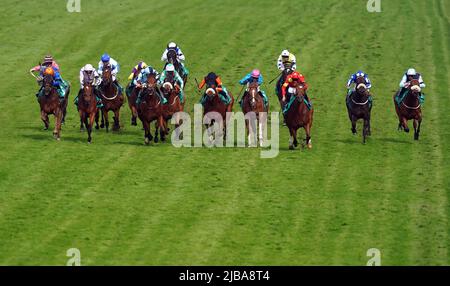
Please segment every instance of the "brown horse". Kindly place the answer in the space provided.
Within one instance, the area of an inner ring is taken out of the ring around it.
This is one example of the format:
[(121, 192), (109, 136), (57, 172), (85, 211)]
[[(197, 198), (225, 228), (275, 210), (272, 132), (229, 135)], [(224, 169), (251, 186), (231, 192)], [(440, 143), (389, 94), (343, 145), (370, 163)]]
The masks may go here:
[[(226, 131), (227, 123), (226, 125), (227, 116), (227, 112), (232, 112), (234, 101), (233, 95), (228, 90), (228, 95), (230, 96), (231, 100), (228, 105), (223, 102), (220, 98), (217, 89), (218, 87), (215, 79), (212, 78), (206, 81), (206, 88), (205, 95), (206, 97), (203, 106), (203, 119), (211, 112), (216, 112), (221, 115), (223, 128), (224, 140), (226, 139), (227, 129)], [(211, 118), (211, 122), (204, 126), (210, 131), (210, 127), (214, 125), (215, 120)], [(209, 134), (209, 139), (212, 143), (215, 139), (212, 134)]]
[(285, 83), (287, 76), (294, 72), (293, 68), (292, 70), (292, 65), (288, 63), (285, 64), (285, 68), (281, 73), (281, 75), (277, 82), (276, 87), (276, 93), (281, 106), (283, 106), (282, 99), (282, 93), (281, 88), (282, 90), (282, 85)]
[(407, 124), (407, 120), (413, 120), (414, 130), (414, 139), (419, 141), (420, 129), (422, 120), (422, 116), (420, 98), (421, 90), (419, 82), (417, 79), (412, 79), (408, 88), (408, 92), (403, 101), (398, 105), (395, 99), (397, 94), (397, 92), (394, 96), (394, 101), (395, 109), (399, 119), (398, 129), (401, 130), (403, 129), (405, 132), (409, 133), (409, 128)]
[[(136, 120), (138, 116), (137, 105), (136, 103), (137, 97), (140, 91), (141, 91), (140, 88), (134, 87), (131, 93), (128, 98), (128, 103), (131, 113), (131, 125), (136, 126), (137, 124)], [(129, 84), (128, 84), (127, 88), (128, 90), (131, 83)]]
[(366, 138), (371, 134), (370, 127), (371, 107), (370, 96), (371, 96), (366, 86), (366, 82), (364, 77), (360, 76), (355, 81), (356, 86), (356, 90), (351, 93), (346, 99), (346, 104), (348, 113), (352, 126), (352, 133), (356, 135), (356, 124), (359, 119), (364, 119), (363, 132), (363, 143), (366, 143)]
[(97, 121), (98, 126), (98, 113), (97, 102), (95, 92), (95, 88), (92, 84), (92, 80), (87, 77), (84, 78), (83, 89), (78, 100), (78, 109), (80, 117), (80, 121), (84, 124), (88, 132), (88, 143), (91, 143), (92, 139), (91, 135), (94, 122), (94, 120)]
[(295, 94), (290, 95), (295, 97), (289, 109), (285, 115), (286, 124), (289, 129), (290, 133), (289, 149), (293, 150), (294, 148), (298, 146), (297, 135), (297, 130), (302, 127), (305, 129), (306, 137), (305, 143), (310, 150), (312, 148), (311, 137), (311, 131), (313, 119), (313, 109), (309, 110), (305, 102), (304, 101), (305, 97), (305, 93), (304, 86), (297, 83), (297, 85), (294, 84)]
[(44, 130), (48, 130), (49, 126), (49, 119), (48, 115), (52, 113), (55, 117), (55, 128), (53, 132), (53, 135), (56, 140), (60, 140), (61, 125), (63, 120), (64, 112), (63, 107), (67, 106), (67, 102), (64, 106), (64, 102), (67, 101), (70, 88), (67, 89), (66, 94), (64, 100), (61, 101), (56, 87), (53, 86), (53, 75), (44, 75), (42, 82), (43, 88), (43, 95), (38, 98), (38, 100), (40, 107), (41, 118), (45, 126)]
[(137, 106), (137, 111), (139, 119), (141, 120), (145, 131), (144, 142), (147, 146), (153, 139), (150, 129), (151, 122), (156, 121), (155, 143), (159, 141), (157, 136), (158, 128), (164, 127), (164, 122), (162, 114), (162, 107), (161, 100), (158, 94), (158, 88), (156, 84), (157, 80), (154, 74), (150, 74), (147, 78), (147, 82), (142, 85), (139, 104)]
[(253, 144), (251, 135), (256, 135), (256, 123), (258, 123), (259, 129), (259, 138), (260, 146), (263, 146), (264, 135), (263, 124), (266, 117), (267, 119), (268, 106), (265, 108), (264, 103), (262, 96), (260, 94), (259, 85), (257, 81), (253, 81), (248, 84), (247, 90), (244, 94), (242, 100), (242, 110), (245, 116), (246, 115), (251, 112), (253, 112), (255, 116), (255, 121), (252, 122), (248, 119), (246, 119), (246, 124), (249, 143), (250, 146), (257, 145), (256, 139), (254, 144)]
[(124, 102), (124, 97), (121, 92), (114, 84), (110, 66), (106, 64), (103, 68), (102, 78), (102, 82), (100, 86), (100, 91), (102, 98), (103, 106), (101, 110), (102, 112), (102, 122), (100, 127), (102, 128), (106, 126), (106, 131), (109, 132), (109, 123), (108, 112), (113, 110), (114, 114), (113, 120), (114, 119), (113, 131), (116, 131), (120, 129), (120, 109)]
[[(170, 129), (169, 130), (168, 123), (169, 121), (175, 113), (180, 112), (184, 110), (184, 102), (182, 103), (178, 95), (180, 91), (180, 87), (175, 83), (173, 79), (168, 76), (163, 84), (161, 88), (162, 96), (166, 97), (167, 103), (162, 105), (162, 111), (163, 123), (160, 127), (160, 131), (161, 141), (165, 141)], [(181, 119), (177, 117), (175, 120), (175, 126), (176, 130), (182, 123)], [(177, 137), (182, 138), (182, 135), (178, 134), (177, 133)], [(155, 140), (157, 140), (157, 133), (156, 136)]]

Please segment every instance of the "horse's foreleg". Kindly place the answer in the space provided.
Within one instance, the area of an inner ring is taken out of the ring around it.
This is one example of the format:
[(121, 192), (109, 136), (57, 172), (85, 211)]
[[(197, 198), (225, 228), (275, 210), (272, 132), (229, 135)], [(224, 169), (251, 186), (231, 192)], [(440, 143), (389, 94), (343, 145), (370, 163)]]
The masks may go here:
[(80, 110), (78, 110), (80, 118), (80, 131), (81, 133), (84, 129), (84, 112)]
[(55, 139), (59, 141), (60, 139), (61, 124), (62, 118), (62, 111), (63, 110), (59, 109), (55, 112), (55, 128), (53, 132), (53, 135)]
[(136, 107), (132, 105), (131, 108), (132, 115), (131, 120), (131, 125), (133, 126), (137, 126), (137, 119), (136, 121), (138, 114), (137, 116), (137, 111)]
[(99, 126), (99, 115), (100, 111), (98, 109), (97, 112), (95, 114), (95, 129), (99, 130), (97, 129), (101, 128)]
[(151, 140), (149, 137), (151, 136), (150, 133), (150, 122), (146, 121), (148, 120), (146, 119), (142, 121), (143, 126), (144, 130), (144, 144), (148, 146)]
[(352, 128), (351, 130), (353, 135), (355, 135), (357, 133), (356, 126), (357, 118), (353, 115), (352, 114), (351, 119)]
[(89, 114), (89, 125), (87, 126), (88, 132), (88, 143), (91, 143), (92, 139), (91, 135), (92, 131), (92, 127), (93, 127), (96, 115), (96, 113), (93, 113)]
[(417, 137), (415, 137), (415, 140), (419, 140), (420, 132), (421, 125), (422, 119), (423, 118), (419, 117), (418, 122), (417, 132), (415, 133), (417, 133)]
[(407, 123), (407, 119), (404, 117), (402, 117), (401, 120), (401, 124), (403, 128), (406, 133), (410, 133), (408, 132), (410, 131), (408, 126)]
[(421, 118), (417, 119), (415, 119), (413, 120), (414, 130), (414, 140), (419, 140), (420, 128), (421, 122)]
[(367, 118), (364, 118), (363, 136), (363, 144), (367, 143), (366, 142), (366, 139), (369, 134), (369, 118), (366, 117)]
[(115, 111), (114, 109), (114, 124), (113, 129), (114, 131), (118, 131), (120, 128), (120, 117), (119, 119), (120, 113), (120, 109), (116, 109)]
[(159, 142), (159, 133), (163, 127), (163, 120), (161, 115), (157, 120), (156, 122), (155, 120), (155, 132), (154, 139), (155, 143)]
[(289, 140), (289, 148), (290, 150), (294, 150), (294, 132), (293, 128), (289, 128), (290, 137)]
[(311, 149), (312, 148), (311, 131), (311, 123), (310, 123), (306, 125), (305, 128), (306, 137), (305, 142), (308, 149)]
[(49, 119), (48, 115), (45, 111), (41, 110), (41, 119), (44, 123), (44, 130), (48, 130), (49, 126)]
[(104, 125), (106, 129), (106, 132), (109, 132), (109, 124), (108, 111), (104, 110), (104, 111), (102, 109), (102, 124), (103, 126), (103, 122), (104, 120)]
[(105, 126), (105, 117), (104, 113), (105, 113), (104, 109), (102, 109), (98, 112), (101, 112), (101, 121), (100, 128), (104, 128)]

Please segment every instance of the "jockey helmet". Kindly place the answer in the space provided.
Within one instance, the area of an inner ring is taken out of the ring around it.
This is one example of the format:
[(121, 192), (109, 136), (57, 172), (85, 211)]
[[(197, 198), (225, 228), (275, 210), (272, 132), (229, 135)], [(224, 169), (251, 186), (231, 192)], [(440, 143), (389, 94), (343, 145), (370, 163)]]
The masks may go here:
[(91, 64), (87, 64), (82, 68), (86, 71), (93, 71), (94, 69), (94, 68)]
[(174, 42), (169, 42), (171, 43), (168, 43), (167, 47), (168, 49), (171, 48), (176, 48), (177, 46), (178, 45)]
[(359, 77), (364, 77), (365, 75), (365, 73), (363, 71), (359, 70), (358, 72), (357, 70), (356, 76)]
[(54, 76), (55, 72), (54, 74), (54, 69), (51, 67), (49, 67), (44, 70), (44, 75), (49, 75)]
[(141, 61), (140, 63), (139, 61), (138, 68), (140, 69), (144, 69), (148, 67), (148, 66), (145, 62)]
[(283, 50), (281, 54), (282, 57), (289, 57), (290, 53), (288, 50)]
[(173, 72), (175, 69), (174, 65), (172, 64), (167, 64), (166, 68), (164, 69), (169, 72)]
[(407, 75), (410, 76), (415, 76), (417, 74), (415, 69), (414, 68), (410, 68), (409, 70), (408, 68)]
[(110, 60), (110, 56), (106, 53), (104, 53), (101, 58), (101, 61), (104, 62), (109, 62)]
[(251, 74), (251, 77), (255, 78), (259, 78), (260, 76), (260, 71), (258, 69), (254, 69)]
[(46, 63), (50, 64), (53, 63), (53, 57), (51, 55), (47, 55), (44, 57), (43, 64), (48, 64)]

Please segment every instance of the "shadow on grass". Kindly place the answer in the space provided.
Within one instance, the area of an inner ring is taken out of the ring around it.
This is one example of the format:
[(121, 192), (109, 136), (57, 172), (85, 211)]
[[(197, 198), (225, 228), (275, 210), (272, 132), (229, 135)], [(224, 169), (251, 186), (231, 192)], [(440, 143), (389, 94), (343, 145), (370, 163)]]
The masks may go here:
[(386, 137), (385, 137), (377, 139), (379, 140), (386, 143), (395, 143), (408, 144), (412, 144), (413, 140), (412, 136), (410, 139), (411, 140), (405, 139), (392, 138)]

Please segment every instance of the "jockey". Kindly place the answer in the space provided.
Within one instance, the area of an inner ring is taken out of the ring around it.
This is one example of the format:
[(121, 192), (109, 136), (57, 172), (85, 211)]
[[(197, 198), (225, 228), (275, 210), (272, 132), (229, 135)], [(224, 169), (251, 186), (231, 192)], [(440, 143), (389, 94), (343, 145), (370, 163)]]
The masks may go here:
[(350, 88), (352, 84), (354, 84), (356, 85), (356, 81), (358, 77), (364, 77), (367, 90), (370, 90), (371, 86), (372, 88), (371, 82), (367, 74), (360, 70), (355, 73), (351, 75), (347, 83), (348, 95), (351, 95), (354, 90), (355, 92), (356, 86), (353, 89)]
[[(240, 86), (241, 85), (245, 85), (253, 81), (257, 81), (260, 86), (263, 82), (263, 77), (259, 70), (258, 69), (254, 69), (251, 73), (248, 74), (243, 78), (239, 81)], [(259, 93), (263, 99), (264, 105), (266, 108), (268, 104), (268, 99), (266, 94), (263, 90), (259, 90)], [(241, 97), (240, 104), (242, 104), (242, 99)]]
[(282, 101), (286, 103), (286, 95), (287, 93), (288, 97), (289, 100), (294, 91), (290, 88), (294, 88), (296, 86), (294, 83), (298, 82), (304, 86), (305, 93), (305, 97), (309, 104), (310, 101), (306, 93), (307, 89), (308, 89), (308, 85), (305, 80), (305, 77), (301, 74), (299, 72), (295, 71), (287, 77), (285, 82), (282, 87)]
[(68, 84), (63, 80), (60, 74), (59, 70), (59, 66), (56, 62), (51, 55), (46, 55), (44, 58), (42, 65), (39, 65), (34, 67), (30, 69), (30, 73), (35, 77), (33, 73), (35, 72), (39, 72), (39, 77), (37, 77), (37, 81), (40, 86), (40, 88), (36, 95), (38, 97), (43, 94), (42, 93), (42, 88), (43, 90), (42, 82), (42, 78), (44, 75), (45, 70), (49, 67), (53, 68), (55, 76), (55, 77), (59, 83), (60, 89), (57, 91), (60, 93), (62, 92), (64, 94)]
[[(214, 82), (216, 83), (216, 90), (215, 90), (218, 94), (223, 96), (224, 101), (227, 105), (231, 102), (231, 98), (228, 93), (227, 89), (223, 85), (220, 77), (211, 71), (201, 82), (198, 87), (198, 89), (201, 89), (207, 84), (205, 83)], [(202, 97), (201, 102), (203, 104), (204, 104), (206, 96), (206, 91)]]
[[(400, 103), (406, 94), (410, 85), (410, 82), (415, 79), (419, 81), (419, 84), (420, 88), (425, 88), (426, 86), (420, 73), (417, 73), (415, 69), (411, 68), (407, 70), (407, 71), (403, 76), (402, 80), (400, 82), (399, 87), (402, 89), (397, 93), (396, 100)], [(420, 98), (422, 102), (424, 101), (424, 97), (422, 92)]]
[[(151, 66), (147, 66), (140, 71), (137, 77), (135, 77), (131, 84), (137, 88), (141, 88), (143, 83), (146, 83), (148, 75), (154, 74), (157, 80), (159, 78), (159, 74), (157, 70), (153, 69)], [(168, 102), (165, 98), (161, 96), (159, 92), (157, 92), (158, 95), (163, 103)], [(138, 104), (140, 101), (140, 90), (139, 92), (137, 102)]]
[(284, 71), (285, 67), (286, 69), (286, 64), (289, 64), (293, 70), (296, 70), (296, 59), (295, 55), (291, 53), (287, 50), (283, 50), (279, 57), (278, 58), (277, 62), (277, 66), (280, 71)]
[(110, 65), (111, 67), (111, 71), (113, 82), (122, 94), (122, 90), (123, 90), (121, 86), (118, 82), (116, 77), (120, 69), (120, 67), (117, 61), (112, 58), (106, 53), (104, 53), (101, 58), (98, 65), (98, 73), (101, 78), (102, 75), (104, 66), (106, 65)]
[(143, 69), (147, 68), (148, 66), (145, 62), (141, 61), (133, 68), (133, 69), (131, 73), (128, 78), (130, 81), (130, 83), (126, 89), (126, 95), (129, 97), (131, 94), (135, 86), (135, 81)]
[(78, 94), (74, 100), (74, 104), (78, 106), (78, 99), (82, 92), (84, 88), (85, 77), (90, 80), (94, 88), (94, 94), (96, 95), (97, 105), (99, 108), (103, 105), (101, 100), (99, 96), (99, 92), (98, 87), (101, 83), (101, 79), (99, 75), (95, 69), (91, 64), (86, 64), (85, 66), (80, 69), (80, 73), (79, 77), (80, 81), (80, 89), (78, 93)]
[(184, 65), (185, 57), (183, 53), (176, 43), (175, 42), (172, 42), (168, 43), (167, 47), (163, 53), (161, 59), (161, 61), (165, 62), (165, 67), (167, 66), (168, 62), (167, 53), (168, 55), (169, 50), (173, 50), (175, 51), (177, 56), (177, 60), (181, 65), (183, 69), (183, 72), (186, 76), (188, 73), (188, 71)]
[[(52, 85), (57, 88), (58, 96), (59, 94), (60, 99), (64, 99), (65, 95), (65, 87), (60, 76), (59, 71), (56, 70), (52, 67), (50, 66), (46, 68), (43, 73), (42, 76), (51, 75), (53, 80), (53, 81)], [(44, 89), (43, 90), (43, 86), (41, 86), (41, 88), (37, 95), (38, 97), (43, 95), (42, 94)]]
[[(184, 83), (182, 79), (176, 70), (173, 64), (167, 64), (165, 69), (161, 74), (158, 80), (158, 85), (161, 86), (165, 83), (165, 79), (169, 76), (171, 76), (176, 84), (178, 84), (179, 88), (179, 93), (178, 95), (182, 104), (184, 101), (184, 95), (183, 93)], [(167, 101), (164, 97), (163, 103), (164, 105)]]

